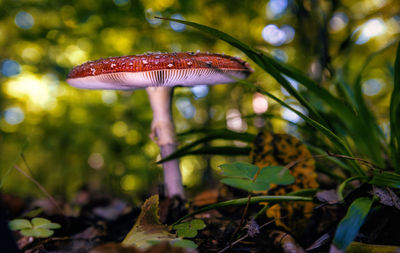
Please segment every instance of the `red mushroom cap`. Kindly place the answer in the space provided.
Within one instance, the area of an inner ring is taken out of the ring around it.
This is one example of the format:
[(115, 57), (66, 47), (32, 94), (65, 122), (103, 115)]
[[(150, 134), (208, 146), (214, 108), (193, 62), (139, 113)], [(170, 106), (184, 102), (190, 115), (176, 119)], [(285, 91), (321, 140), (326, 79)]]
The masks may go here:
[(93, 89), (113, 89), (130, 90), (155, 86), (175, 86), (180, 85), (185, 86), (218, 84), (235, 82), (232, 76), (240, 79), (244, 79), (253, 71), (250, 67), (249, 64), (238, 58), (219, 54), (199, 53), (151, 53), (141, 55), (114, 57), (87, 62), (72, 69), (68, 76), (67, 81), (70, 85), (80, 88)]

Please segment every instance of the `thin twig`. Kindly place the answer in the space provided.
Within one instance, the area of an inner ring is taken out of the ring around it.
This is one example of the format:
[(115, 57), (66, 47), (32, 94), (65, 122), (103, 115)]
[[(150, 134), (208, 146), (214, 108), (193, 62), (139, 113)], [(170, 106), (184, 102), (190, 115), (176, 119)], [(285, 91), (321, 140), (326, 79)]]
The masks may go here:
[[(235, 241), (231, 243), (227, 246), (219, 251), (218, 252), (218, 253), (222, 253), (229, 249), (233, 246), (242, 241), (248, 237), (249, 237), (249, 236), (248, 232), (247, 234), (243, 236)], [(274, 222), (276, 220), (274, 219), (266, 223), (259, 227), (260, 230), (266, 226)]]
[(29, 175), (22, 169), (17, 165), (14, 165), (14, 168), (20, 172), (23, 175), (36, 185), (40, 190), (41, 191), (45, 194), (50, 201), (57, 209), (61, 214), (65, 216), (64, 212), (53, 197), (52, 197), (42, 185), (31, 176)]
[(340, 154), (336, 154), (329, 151), (326, 151), (328, 156), (339, 158), (343, 158), (346, 159), (358, 161), (365, 164), (369, 167), (373, 169), (375, 166), (375, 168), (379, 168), (378, 166), (371, 162), (367, 160), (361, 158), (353, 157), (345, 155)]

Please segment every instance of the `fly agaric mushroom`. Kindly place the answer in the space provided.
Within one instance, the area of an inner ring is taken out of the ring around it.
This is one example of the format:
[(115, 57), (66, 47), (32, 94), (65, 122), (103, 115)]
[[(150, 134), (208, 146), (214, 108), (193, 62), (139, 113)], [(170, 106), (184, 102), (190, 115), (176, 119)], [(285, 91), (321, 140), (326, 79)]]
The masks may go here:
[[(116, 57), (87, 62), (72, 69), (67, 78), (67, 82), (71, 85), (79, 88), (92, 89), (131, 90), (145, 88), (148, 94), (153, 113), (152, 130), (150, 136), (158, 145), (160, 149), (161, 157), (165, 158), (176, 150), (176, 137), (171, 114), (171, 96), (173, 87), (179, 86), (209, 85), (235, 82), (234, 78), (245, 79), (252, 71), (249, 64), (238, 58), (219, 54), (201, 53), (149, 53), (140, 55)], [(179, 196), (184, 198), (184, 194), (179, 166), (179, 159), (163, 162), (165, 190), (168, 197)]]

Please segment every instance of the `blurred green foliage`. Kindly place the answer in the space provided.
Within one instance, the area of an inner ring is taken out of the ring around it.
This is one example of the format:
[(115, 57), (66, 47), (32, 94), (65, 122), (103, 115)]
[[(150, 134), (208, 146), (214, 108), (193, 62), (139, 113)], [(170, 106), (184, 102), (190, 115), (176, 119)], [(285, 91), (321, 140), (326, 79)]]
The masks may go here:
[[(154, 19), (154, 16), (182, 18), (217, 28), (300, 69), (326, 88), (336, 81), (353, 83), (369, 54), (379, 51), (398, 37), (400, 30), (400, 2), (388, 0), (338, 1), (284, 0), (232, 0), (228, 1), (160, 0), (55, 1), (35, 0), (0, 0), (0, 177), (1, 191), (24, 195), (41, 195), (34, 185), (12, 168), (18, 163), (49, 191), (57, 196), (72, 198), (78, 189), (84, 185), (118, 194), (130, 195), (134, 199), (141, 199), (140, 194), (146, 194), (161, 181), (161, 168), (154, 163), (157, 159), (158, 149), (149, 139), (151, 112), (144, 90), (125, 92), (82, 90), (67, 86), (64, 79), (71, 68), (86, 61), (113, 56), (135, 54), (151, 51), (206, 51), (230, 54), (244, 57), (243, 53), (223, 42), (176, 23)], [(178, 132), (204, 127), (219, 128), (227, 127), (236, 131), (256, 133), (259, 122), (251, 117), (239, 117), (254, 114), (253, 104), (256, 96), (237, 85), (218, 85), (211, 88), (204, 97), (187, 88), (176, 88), (174, 99), (174, 118)], [(365, 99), (373, 108), (386, 135), (388, 126), (390, 92), (392, 88), (393, 68), (381, 68), (392, 64), (395, 47), (391, 45), (369, 64), (361, 77)], [(204, 172), (217, 170), (217, 165), (239, 159), (216, 156), (203, 158), (189, 156), (181, 160), (184, 183), (190, 188), (202, 187), (201, 179)], [(273, 78), (257, 69), (250, 79), (289, 104), (298, 106)], [(271, 100), (268, 112), (291, 121), (300, 120)], [(297, 128), (274, 117), (271, 121), (275, 131), (297, 132)], [(228, 119), (233, 116), (240, 119), (230, 124)], [(236, 142), (226, 141), (222, 144), (242, 145)], [(182, 144), (188, 143), (192, 138), (181, 139)], [(29, 167), (24, 164), (21, 153)]]

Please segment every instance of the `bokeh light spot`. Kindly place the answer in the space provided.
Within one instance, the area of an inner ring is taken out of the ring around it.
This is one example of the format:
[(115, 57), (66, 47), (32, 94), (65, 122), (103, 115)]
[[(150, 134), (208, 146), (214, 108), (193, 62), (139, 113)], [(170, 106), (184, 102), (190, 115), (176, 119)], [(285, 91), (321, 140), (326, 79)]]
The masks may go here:
[(14, 125), (22, 123), (24, 119), (24, 113), (21, 108), (14, 106), (16, 107), (11, 107), (6, 109), (4, 113), (4, 117), (6, 122), (11, 125)]
[(278, 46), (283, 45), (286, 40), (286, 36), (285, 32), (279, 29), (276, 25), (272, 24), (265, 26), (263, 30), (262, 31), (262, 38), (271, 45)]
[(125, 175), (121, 180), (121, 186), (123, 190), (128, 191), (134, 191), (140, 189), (142, 184), (141, 183), (142, 179), (135, 175)]
[(180, 113), (187, 119), (193, 118), (195, 114), (196, 110), (194, 106), (192, 104), (189, 98), (178, 98), (176, 101), (176, 105)]
[(15, 23), (19, 28), (24, 29), (30, 29), (34, 24), (34, 20), (33, 16), (29, 13), (24, 11), (21, 11), (17, 13), (15, 17)]
[(386, 31), (386, 26), (384, 22), (381, 18), (375, 18), (369, 20), (360, 27), (356, 29), (355, 33), (356, 32), (360, 29), (360, 34), (355, 43), (359, 45), (367, 42), (372, 38), (378, 36), (382, 34)]
[(145, 17), (149, 24), (153, 26), (157, 26), (161, 24), (163, 20), (155, 18), (156, 17), (162, 17), (161, 13), (157, 11), (155, 13), (151, 8), (146, 10), (145, 11)]
[(257, 114), (261, 114), (266, 112), (268, 109), (268, 102), (265, 96), (259, 93), (255, 93), (253, 96), (252, 104), (254, 112)]
[(209, 91), (209, 87), (206, 85), (198, 85), (196, 86), (190, 88), (190, 89), (193, 94), (197, 100), (204, 97), (207, 96), (207, 95)]
[(125, 138), (127, 143), (127, 144), (131, 145), (135, 145), (139, 143), (141, 139), (141, 136), (137, 130), (130, 130), (127, 134)]
[(227, 111), (226, 119), (227, 123), (227, 128), (234, 131), (241, 132), (245, 131), (247, 129), (247, 125), (245, 121), (243, 121), (241, 117), (241, 113), (236, 109), (231, 109)]
[(101, 94), (102, 100), (105, 104), (110, 104), (108, 105), (115, 103), (117, 99), (117, 95), (115, 91), (111, 90), (106, 90), (102, 91), (102, 96)]
[(267, 17), (273, 19), (279, 18), (286, 10), (288, 6), (288, 0), (270, 0), (267, 5), (266, 12), (267, 10)]
[[(174, 31), (181, 32), (185, 30), (186, 26), (186, 25), (179, 23), (171, 21), (170, 22), (170, 26)], [(180, 14), (173, 14), (171, 17), (171, 18), (181, 20), (185, 20), (183, 16)]]
[[(298, 123), (303, 122), (303, 119), (294, 112), (291, 110), (287, 108), (283, 108), (282, 117), (284, 119), (294, 123)], [(306, 114), (306, 113), (305, 109), (298, 105), (291, 105), (292, 108), (304, 114)]]
[(339, 12), (335, 13), (329, 22), (329, 27), (331, 31), (336, 32), (341, 30), (346, 26), (348, 22), (348, 18), (346, 14), (342, 12)]
[(364, 94), (368, 96), (372, 96), (376, 95), (381, 91), (382, 87), (383, 86), (381, 81), (377, 79), (370, 79), (366, 81), (365, 81), (362, 86), (362, 90)]
[(1, 72), (3, 75), (8, 77), (18, 75), (21, 71), (20, 66), (16, 61), (10, 60), (5, 60), (2, 65), (1, 70)]
[(88, 163), (91, 168), (96, 169), (101, 169), (104, 165), (104, 160), (103, 156), (99, 153), (91, 153), (88, 159)]
[(126, 135), (128, 132), (128, 127), (126, 123), (122, 121), (117, 121), (117, 122), (113, 124), (112, 129), (111, 129), (113, 134), (118, 137), (122, 137)]

